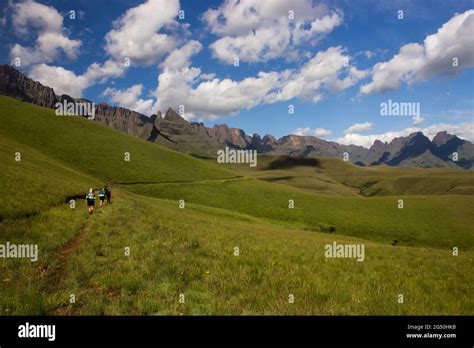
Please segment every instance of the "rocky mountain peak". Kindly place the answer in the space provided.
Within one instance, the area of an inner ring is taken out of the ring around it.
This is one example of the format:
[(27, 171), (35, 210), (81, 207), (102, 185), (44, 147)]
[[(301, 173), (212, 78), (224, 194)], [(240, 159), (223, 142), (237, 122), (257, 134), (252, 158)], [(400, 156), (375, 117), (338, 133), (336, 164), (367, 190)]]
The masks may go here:
[(386, 144), (384, 143), (380, 140), (376, 139), (372, 145), (372, 147), (382, 147)]
[(285, 144), (291, 147), (301, 147), (304, 142), (304, 137), (292, 134), (289, 135), (285, 136), (284, 136), (281, 138), (279, 142), (283, 144)]
[(266, 134), (263, 138), (263, 142), (266, 143), (271, 143), (276, 142), (275, 136), (274, 138), (271, 134)]
[(187, 123), (187, 121), (181, 116), (177, 113), (170, 107), (166, 112), (164, 118), (164, 120), (171, 122), (180, 123)]
[(452, 134), (447, 133), (447, 131), (440, 131), (442, 132), (438, 132), (432, 141), (436, 146), (440, 146), (445, 144), (452, 139), (457, 138), (455, 135), (450, 135)]

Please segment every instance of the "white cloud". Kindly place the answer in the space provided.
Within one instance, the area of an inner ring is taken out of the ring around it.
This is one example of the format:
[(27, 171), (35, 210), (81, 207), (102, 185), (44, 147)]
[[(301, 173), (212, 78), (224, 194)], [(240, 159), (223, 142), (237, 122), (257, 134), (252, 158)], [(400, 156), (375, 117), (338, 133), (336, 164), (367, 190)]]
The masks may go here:
[(230, 79), (220, 79), (208, 74), (203, 74), (200, 68), (190, 67), (190, 58), (200, 50), (202, 46), (196, 42), (191, 42), (172, 52), (162, 65), (163, 70), (158, 79), (158, 85), (155, 95), (158, 100), (153, 110), (164, 110), (169, 107), (177, 108), (182, 104), (185, 108), (185, 118), (197, 117), (214, 119), (222, 116), (234, 114), (240, 110), (252, 108), (258, 105), (290, 100), (296, 98), (318, 102), (323, 98), (326, 91), (339, 91), (351, 86), (366, 74), (349, 65), (350, 57), (344, 54), (344, 50), (340, 47), (332, 47), (325, 51), (320, 52), (306, 63), (298, 70), (259, 72), (256, 77), (248, 77), (238, 81)]
[(429, 138), (432, 139), (439, 131), (447, 131), (448, 133), (456, 135), (461, 138), (473, 142), (474, 140), (474, 122), (463, 122), (465, 123), (453, 124), (448, 124), (444, 123), (436, 124), (424, 128), (414, 127), (409, 127), (399, 131), (391, 131), (379, 134), (363, 135), (352, 133), (345, 134), (345, 136), (334, 140), (339, 143), (349, 145), (351, 144), (358, 145), (368, 148), (372, 145), (375, 140), (379, 140), (383, 142), (389, 142), (395, 138), (409, 135), (414, 132), (421, 132)]
[(102, 96), (109, 96), (111, 101), (116, 104), (122, 107), (127, 108), (146, 115), (152, 115), (152, 108), (154, 101), (153, 99), (149, 99), (145, 100), (140, 97), (142, 93), (143, 85), (141, 84), (136, 84), (127, 89), (123, 90), (119, 90), (114, 88), (107, 88), (102, 94)]
[(366, 123), (358, 123), (354, 124), (345, 130), (344, 133), (353, 133), (366, 131), (371, 129), (373, 125), (373, 124), (369, 122), (364, 122)]
[[(248, 62), (263, 62), (280, 57), (293, 58), (299, 45), (308, 44), (314, 45), (337, 26), (342, 23), (342, 14), (338, 11), (330, 11), (326, 5), (320, 4), (314, 6), (311, 0), (295, 0), (290, 2), (282, 0), (263, 1), (255, 0), (228, 0), (216, 9), (210, 9), (203, 14), (203, 19), (214, 34), (221, 37), (210, 45), (213, 55), (221, 61), (229, 64), (233, 63), (235, 57)], [(289, 18), (291, 10), (295, 18)]]
[(69, 59), (75, 59), (81, 44), (81, 40), (71, 40), (64, 34), (63, 21), (63, 17), (55, 8), (31, 1), (27, 1), (13, 5), (13, 15), (12, 20), (15, 31), (21, 35), (25, 36), (29, 29), (35, 29), (38, 34), (34, 47), (25, 47), (19, 44), (15, 44), (10, 51), (10, 60), (20, 58), (22, 67), (37, 63), (48, 63), (52, 62), (60, 57), (62, 51)]
[(230, 79), (214, 79), (201, 82), (193, 87), (200, 77), (201, 69), (192, 67), (187, 67), (180, 70), (165, 68), (158, 78), (159, 84), (156, 92), (157, 102), (155, 110), (164, 110), (168, 107), (178, 108), (182, 104), (185, 108), (185, 117), (189, 119), (195, 116), (213, 119), (226, 115), (232, 115), (244, 108), (249, 109), (261, 103), (278, 82), (279, 78), (279, 74), (274, 72), (268, 73), (260, 72), (257, 77), (249, 77), (239, 81), (234, 81)]
[(343, 18), (341, 14), (337, 12), (333, 12), (326, 15), (316, 19), (309, 24), (309, 29), (305, 29), (306, 23), (302, 21), (297, 23), (296, 27), (293, 33), (293, 40), (295, 44), (307, 42), (311, 42), (312, 39), (315, 44), (324, 34), (329, 34), (334, 28), (342, 24)]
[(125, 68), (121, 65), (113, 61), (109, 60), (102, 64), (94, 63), (90, 65), (84, 74), (78, 75), (71, 71), (58, 66), (50, 66), (44, 63), (35, 65), (29, 71), (28, 76), (33, 79), (40, 82), (45, 85), (53, 88), (56, 94), (67, 94), (73, 97), (81, 97), (84, 89), (94, 84), (105, 82), (108, 78), (121, 76), (124, 72)]
[[(127, 57), (131, 60), (131, 64), (143, 64), (147, 65), (155, 63), (164, 55), (172, 51), (180, 41), (179, 37), (173, 35), (160, 33), (160, 29), (175, 29), (181, 26), (173, 19), (178, 15), (179, 7), (179, 0), (148, 0), (147, 2), (126, 11), (124, 15), (114, 22), (114, 28), (106, 34), (106, 50), (112, 57), (101, 64), (94, 62), (89, 66), (84, 74), (78, 75), (61, 67), (48, 65), (43, 63), (35, 65), (30, 69), (29, 76), (55, 89), (56, 94), (68, 94), (74, 97), (81, 97), (85, 88), (98, 83), (103, 83), (112, 77), (122, 76), (126, 69), (123, 59)], [(16, 30), (20, 33), (25, 33), (28, 25), (39, 28), (41, 33), (38, 38), (36, 47), (31, 49), (16, 45), (12, 48), (11, 55), (15, 56), (22, 56), (22, 65), (32, 64), (40, 62), (51, 62), (56, 55), (57, 48), (61, 47), (70, 58), (74, 58), (76, 53), (75, 41), (70, 40), (61, 35), (63, 18), (54, 8), (32, 2), (26, 2), (17, 5), (17, 10), (14, 20)], [(189, 63), (188, 58), (202, 47), (197, 41), (192, 41), (181, 48), (180, 54), (170, 57), (163, 65), (185, 66)], [(138, 99), (130, 106), (141, 112), (149, 112), (152, 101)]]
[(323, 90), (340, 91), (350, 87), (356, 83), (367, 74), (365, 71), (361, 71), (349, 64), (350, 58), (341, 47), (331, 47), (326, 50), (318, 52), (315, 56), (302, 66), (300, 70), (291, 74), (286, 80), (282, 88), (271, 97), (274, 101), (280, 101), (289, 100), (296, 97), (305, 100), (317, 102), (323, 98)]
[(84, 75), (88, 81), (90, 86), (96, 83), (102, 83), (106, 82), (109, 78), (114, 77), (118, 77), (123, 75), (126, 69), (124, 65), (110, 59), (101, 64), (95, 62), (90, 65), (86, 71)]
[(159, 66), (163, 68), (177, 69), (181, 69), (189, 66), (191, 57), (196, 54), (202, 49), (202, 45), (197, 41), (191, 40), (181, 47), (171, 52), (167, 57)]
[[(125, 73), (126, 66), (123, 59), (129, 58), (132, 66), (136, 64), (150, 65), (158, 62), (161, 57), (169, 53), (168, 59), (161, 64), (162, 68), (166, 66), (176, 69), (188, 66), (190, 57), (201, 49), (201, 44), (195, 40), (187, 43), (178, 50), (174, 50), (183, 40), (184, 35), (171, 34), (171, 32), (177, 33), (179, 29), (186, 29), (186, 25), (182, 25), (174, 20), (180, 8), (179, 0), (150, 0), (128, 10), (114, 23), (114, 28), (106, 34), (106, 51), (111, 57), (103, 63), (92, 63), (82, 75), (78, 75), (71, 71), (58, 66), (46, 65), (58, 56), (58, 48), (62, 49), (68, 57), (74, 58), (80, 41), (70, 40), (61, 34), (63, 18), (54, 8), (29, 1), (15, 5), (16, 10), (13, 20), (17, 32), (24, 35), (29, 27), (37, 28), (40, 32), (35, 48), (26, 48), (16, 44), (9, 53), (13, 57), (22, 56), (22, 65), (34, 64), (29, 72), (29, 77), (55, 89), (56, 94), (68, 94), (74, 97), (81, 97), (84, 89), (94, 84), (106, 82), (109, 78), (121, 76)], [(144, 100), (137, 97), (135, 103), (125, 105), (142, 113), (149, 113), (152, 100)], [(135, 89), (130, 91), (109, 90), (110, 96), (118, 98), (126, 93), (131, 94)], [(166, 30), (166, 34), (159, 31)]]
[(165, 111), (169, 106), (178, 109), (182, 104), (185, 109), (184, 118), (191, 119), (197, 116), (204, 118), (214, 119), (226, 115), (231, 115), (245, 108), (251, 108), (263, 102), (266, 97), (277, 84), (281, 74), (274, 72), (267, 73), (261, 72), (255, 77), (249, 77), (239, 81), (228, 79), (218, 79), (212, 74), (202, 74), (201, 69), (191, 66), (190, 58), (202, 49), (202, 45), (196, 41), (191, 41), (172, 52), (161, 65), (163, 71), (158, 77), (158, 86), (155, 93), (157, 101), (152, 109)]
[(15, 31), (19, 33), (26, 34), (29, 26), (47, 32), (58, 32), (62, 30), (63, 18), (59, 12), (55, 8), (32, 1), (26, 1), (13, 5), (13, 22)]
[(413, 119), (414, 123), (413, 121), (413, 125), (418, 125), (424, 122), (425, 119), (422, 117), (418, 115), (419, 116), (415, 116)]
[(212, 79), (216, 78), (216, 74), (214, 73), (202, 73), (199, 77), (201, 78), (199, 79), (206, 80), (214, 80)]
[(126, 58), (131, 59), (131, 64), (146, 65), (156, 64), (160, 58), (175, 49), (181, 41), (179, 36), (161, 32), (164, 29), (177, 28), (181, 25), (174, 20), (180, 8), (179, 0), (148, 0), (147, 2), (130, 9), (122, 16), (114, 22), (114, 29), (107, 33), (106, 38), (106, 51), (114, 58), (118, 61), (122, 61)]
[(45, 85), (53, 88), (56, 94), (67, 94), (73, 97), (78, 97), (82, 96), (82, 91), (88, 86), (88, 82), (84, 76), (78, 76), (73, 72), (58, 66), (50, 66), (43, 63), (33, 66), (28, 75), (32, 79), (40, 82)]
[[(409, 84), (427, 79), (433, 76), (447, 74), (454, 74), (474, 65), (474, 54), (472, 50), (472, 37), (474, 30), (474, 10), (470, 10), (454, 16), (433, 34), (426, 37), (423, 44), (412, 43), (402, 46), (398, 54), (388, 61), (376, 64), (372, 69), (372, 81), (360, 87), (360, 94), (368, 94), (376, 92), (383, 92), (399, 88), (402, 82)], [(453, 67), (453, 58), (457, 58), (458, 66)]]
[(290, 33), (287, 26), (279, 25), (259, 28), (249, 34), (235, 37), (226, 36), (216, 41), (210, 45), (213, 55), (221, 61), (229, 64), (233, 64), (236, 57), (240, 60), (250, 62), (264, 62), (282, 56), (289, 44), (290, 38)]
[(320, 138), (325, 138), (331, 135), (333, 131), (326, 129), (322, 128), (318, 128), (312, 129), (309, 127), (305, 127), (303, 128), (298, 128), (294, 130), (291, 134), (302, 136), (314, 136)]

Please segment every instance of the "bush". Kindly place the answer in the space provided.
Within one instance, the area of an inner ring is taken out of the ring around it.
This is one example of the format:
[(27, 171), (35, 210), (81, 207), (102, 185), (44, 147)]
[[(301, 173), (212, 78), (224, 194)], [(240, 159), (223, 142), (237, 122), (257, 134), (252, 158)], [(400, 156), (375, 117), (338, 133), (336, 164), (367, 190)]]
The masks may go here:
[(320, 230), (321, 232), (325, 232), (334, 233), (336, 230), (336, 226), (327, 224), (319, 224)]

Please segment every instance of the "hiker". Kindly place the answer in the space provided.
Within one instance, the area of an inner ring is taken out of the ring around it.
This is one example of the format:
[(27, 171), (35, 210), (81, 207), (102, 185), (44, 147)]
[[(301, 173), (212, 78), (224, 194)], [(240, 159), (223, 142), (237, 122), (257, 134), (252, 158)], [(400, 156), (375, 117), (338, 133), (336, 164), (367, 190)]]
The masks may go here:
[(100, 207), (102, 207), (104, 204), (104, 202), (106, 194), (105, 188), (102, 188), (99, 192)]
[(86, 200), (88, 207), (88, 212), (90, 216), (93, 212), (95, 203), (95, 198), (96, 198), (92, 188), (91, 187), (88, 194), (86, 194)]
[(107, 187), (105, 188), (106, 194), (106, 199), (108, 204), (111, 204), (111, 191), (109, 187)]

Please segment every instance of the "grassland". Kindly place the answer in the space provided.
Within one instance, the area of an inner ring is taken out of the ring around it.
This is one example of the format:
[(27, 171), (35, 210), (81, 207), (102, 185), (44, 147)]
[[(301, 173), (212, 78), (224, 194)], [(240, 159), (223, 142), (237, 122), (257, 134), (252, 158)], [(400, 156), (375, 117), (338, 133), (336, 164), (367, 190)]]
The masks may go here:
[[(11, 139), (35, 149), (40, 149), (43, 154), (68, 166), (106, 182), (128, 183), (139, 182), (168, 182), (202, 180), (218, 178), (230, 178), (237, 174), (220, 167), (209, 165), (200, 160), (132, 137), (103, 125), (87, 122), (83, 118), (65, 116), (55, 117), (51, 110), (24, 103), (5, 97), (0, 97), (1, 121), (0, 136)], [(127, 152), (130, 160), (126, 161)]]
[(228, 168), (247, 176), (270, 182), (283, 184), (304, 189), (318, 194), (344, 196), (363, 196), (367, 197), (378, 196), (415, 195), (474, 195), (474, 171), (462, 171), (450, 168), (436, 168), (422, 169), (416, 168), (380, 166), (370, 167), (359, 167), (334, 158), (304, 159), (293, 159), (286, 157), (277, 157), (261, 154), (257, 157), (259, 165), (255, 168), (251, 168), (247, 165), (241, 164), (226, 165)]
[[(0, 193), (9, 199), (1, 202), (0, 243), (38, 243), (40, 252), (38, 263), (23, 259), (0, 259), (0, 314), (81, 314), (330, 314), (473, 314), (473, 219), (472, 172), (454, 171), (426, 171), (392, 168), (360, 168), (326, 158), (314, 166), (270, 166), (272, 162), (286, 159), (261, 156), (256, 172), (242, 166), (226, 168), (136, 139), (85, 119), (55, 116), (52, 111), (0, 96), (0, 157), (2, 164), (0, 175)], [(68, 197), (79, 196), (90, 187), (99, 187), (110, 182), (113, 188), (113, 202), (89, 216), (81, 199), (73, 210), (67, 203)], [(324, 257), (324, 245), (333, 243), (362, 243), (366, 246), (364, 263), (352, 259), (328, 259)], [(373, 180), (385, 188), (371, 197), (365, 197), (362, 187)], [(430, 185), (421, 179), (414, 185), (402, 177), (420, 177), (424, 174)], [(452, 246), (460, 247), (459, 256), (452, 256)], [(123, 152), (131, 152), (131, 162), (124, 161)], [(404, 209), (396, 208), (399, 198), (404, 199)], [(183, 210), (177, 205), (180, 198), (187, 203)], [(462, 195), (445, 190), (453, 185)], [(288, 209), (289, 199), (295, 200), (295, 209)], [(70, 294), (76, 295), (76, 304), (69, 303)], [(21, 152), (21, 161), (15, 161), (15, 152)], [(398, 303), (398, 294), (404, 294), (404, 303)], [(290, 293), (295, 296), (295, 303), (288, 302)], [(179, 294), (185, 294), (185, 303), (180, 303)], [(130, 256), (125, 255), (125, 247), (130, 248)], [(337, 228), (330, 234), (329, 226)], [(234, 255), (237, 246), (241, 254)]]

